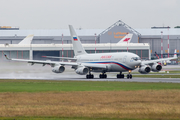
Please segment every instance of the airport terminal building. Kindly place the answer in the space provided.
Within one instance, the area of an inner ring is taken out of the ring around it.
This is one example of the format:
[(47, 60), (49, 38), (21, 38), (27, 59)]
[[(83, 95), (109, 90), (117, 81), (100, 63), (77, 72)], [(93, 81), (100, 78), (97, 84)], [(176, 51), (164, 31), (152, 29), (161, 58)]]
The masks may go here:
[[(180, 41), (180, 29), (176, 28), (176, 29), (161, 27), (162, 28), (153, 27), (150, 29), (133, 29), (122, 21), (120, 20), (115, 23), (106, 29), (86, 29), (78, 28), (80, 29), (75, 29), (85, 49), (89, 53), (95, 53), (116, 52), (127, 51), (135, 53), (143, 59), (151, 59), (154, 55), (155, 51), (160, 57), (163, 51), (163, 57), (167, 57), (168, 53), (168, 36), (169, 38), (169, 56), (173, 56), (175, 48), (177, 51), (177, 55), (179, 55)], [(72, 47), (70, 34), (69, 29), (58, 29), (52, 30), (54, 29), (44, 30), (31, 30), (11, 29), (9, 26), (6, 30), (6, 27), (0, 27), (0, 52), (5, 51), (10, 57), (14, 58), (18, 58), (29, 59), (31, 55), (33, 59), (44, 59), (40, 56), (56, 56), (73, 57), (74, 55)], [(117, 45), (116, 43), (122, 39), (127, 33), (132, 33), (133, 37), (130, 44), (125, 44)], [(33, 40), (31, 45), (19, 45), (17, 44), (29, 34), (33, 34), (34, 36)], [(0, 58), (1, 60), (4, 59), (3, 54)], [(161, 43), (162, 45), (164, 47), (161, 47)], [(63, 40), (63, 45), (62, 43)]]

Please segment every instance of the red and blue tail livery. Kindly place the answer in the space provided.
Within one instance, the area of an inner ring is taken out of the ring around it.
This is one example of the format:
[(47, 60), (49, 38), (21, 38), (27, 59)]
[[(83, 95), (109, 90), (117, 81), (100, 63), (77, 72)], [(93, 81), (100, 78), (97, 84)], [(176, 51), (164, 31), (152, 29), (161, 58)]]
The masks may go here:
[(78, 40), (77, 37), (73, 37), (73, 40), (76, 41)]
[(123, 42), (127, 42), (131, 39), (129, 38), (127, 38), (123, 40)]

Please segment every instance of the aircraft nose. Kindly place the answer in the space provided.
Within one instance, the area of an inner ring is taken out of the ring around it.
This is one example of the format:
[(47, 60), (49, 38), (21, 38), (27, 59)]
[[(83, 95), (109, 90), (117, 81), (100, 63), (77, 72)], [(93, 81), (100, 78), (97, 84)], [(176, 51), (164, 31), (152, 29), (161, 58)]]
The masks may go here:
[(137, 62), (139, 66), (141, 64), (141, 60), (139, 60)]

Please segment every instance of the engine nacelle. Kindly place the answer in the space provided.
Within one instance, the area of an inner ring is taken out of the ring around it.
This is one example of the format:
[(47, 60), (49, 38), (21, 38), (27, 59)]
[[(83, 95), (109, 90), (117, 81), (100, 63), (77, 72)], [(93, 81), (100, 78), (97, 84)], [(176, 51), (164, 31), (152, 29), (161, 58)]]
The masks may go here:
[(54, 68), (53, 66), (52, 72), (57, 73), (63, 73), (65, 71), (65, 67), (63, 66), (55, 66)]
[(153, 66), (152, 64), (152, 71), (155, 72), (159, 72), (162, 68), (162, 66), (158, 64), (154, 64)]
[(151, 70), (152, 69), (148, 66), (142, 66), (139, 68), (139, 72), (142, 74), (148, 74)]
[(88, 73), (89, 69), (85, 67), (81, 67), (77, 69), (76, 68), (76, 73), (82, 75), (84, 75)]

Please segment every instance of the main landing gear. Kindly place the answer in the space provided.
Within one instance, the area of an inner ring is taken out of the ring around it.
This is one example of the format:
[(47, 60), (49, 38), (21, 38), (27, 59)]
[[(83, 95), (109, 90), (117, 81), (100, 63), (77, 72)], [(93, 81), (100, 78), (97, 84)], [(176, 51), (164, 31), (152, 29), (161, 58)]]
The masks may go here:
[(107, 78), (107, 74), (103, 73), (99, 75), (99, 78)]
[(123, 75), (121, 71), (120, 74), (117, 74), (117, 78), (124, 78), (124, 73)]
[(129, 73), (127, 75), (127, 79), (132, 79), (131, 70), (129, 70)]
[(87, 74), (86, 77), (88, 79), (93, 79), (94, 77), (94, 75), (92, 74)]
[(94, 75), (90, 73), (92, 72), (90, 71), (89, 70), (89, 74), (86, 75), (86, 78), (89, 79), (93, 79), (94, 77)]
[[(127, 75), (127, 79), (132, 79), (131, 70), (129, 70), (129, 73)], [(124, 78), (124, 73), (123, 75), (121, 71), (120, 74), (117, 74), (117, 78)]]
[[(91, 72), (88, 72), (90, 73), (86, 75), (86, 78), (89, 79), (93, 79), (94, 77), (93, 73), (92, 75)], [(107, 78), (107, 73), (106, 75), (104, 71), (102, 74), (99, 74), (99, 78)], [(117, 78), (122, 78), (123, 80), (124, 76), (124, 73), (123, 75), (121, 71), (118, 75), (117, 73)], [(127, 75), (127, 79), (132, 79), (131, 70), (129, 70), (129, 73)]]

